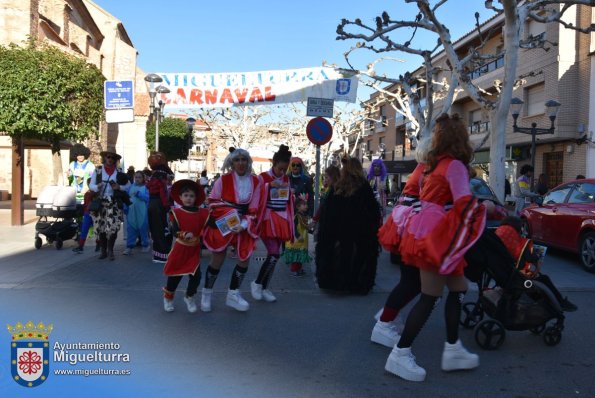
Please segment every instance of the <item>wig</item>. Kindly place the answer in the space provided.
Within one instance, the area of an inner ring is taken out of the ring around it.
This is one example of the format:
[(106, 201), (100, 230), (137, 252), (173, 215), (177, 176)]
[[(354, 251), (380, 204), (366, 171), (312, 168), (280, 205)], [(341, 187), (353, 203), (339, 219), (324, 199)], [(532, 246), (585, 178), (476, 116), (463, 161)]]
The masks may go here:
[(300, 171), (300, 175), (303, 176), (305, 175), (305, 167), (304, 163), (302, 159), (298, 157), (291, 157), (290, 162), (290, 166), (288, 169), (287, 174), (290, 175), (292, 174), (292, 169), (291, 164), (296, 163), (300, 163), (301, 165)]
[(241, 156), (245, 157), (248, 161), (248, 165), (247, 172), (248, 174), (252, 174), (252, 169), (253, 161), (248, 151), (244, 149), (238, 148), (239, 149), (230, 148), (230, 152), (225, 159), (223, 163), (222, 170), (224, 174), (233, 170), (232, 167), (233, 159), (237, 158), (237, 157)]
[(368, 180), (372, 180), (375, 176), (374, 169), (375, 165), (380, 167), (380, 177), (383, 182), (386, 179), (387, 173), (386, 167), (381, 159), (376, 159), (374, 160), (373, 160), (370, 166), (368, 171), (367, 178)]

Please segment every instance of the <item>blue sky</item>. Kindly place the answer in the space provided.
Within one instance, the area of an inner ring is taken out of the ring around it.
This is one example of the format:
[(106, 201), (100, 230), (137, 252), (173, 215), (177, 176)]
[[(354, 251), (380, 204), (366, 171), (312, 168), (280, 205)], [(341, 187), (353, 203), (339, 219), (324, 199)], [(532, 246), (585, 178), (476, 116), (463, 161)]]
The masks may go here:
[[(365, 21), (373, 21), (374, 17), (385, 10), (394, 18), (409, 19), (415, 15), (415, 7), (400, 0), (385, 1), (375, 0), (305, 0), (299, 1), (247, 0), (225, 0), (215, 1), (191, 0), (93, 0), (100, 6), (121, 20), (139, 53), (138, 66), (146, 72), (186, 72), (191, 73), (240, 72), (322, 66), (323, 60), (345, 67), (343, 55), (355, 42), (336, 41), (336, 27), (342, 18), (353, 20), (358, 17)], [(474, 21), (473, 12), (480, 11), (483, 21), (492, 14), (483, 8), (484, 1), (450, 0), (440, 13), (455, 39), (473, 28)], [(393, 76), (419, 67), (421, 61), (399, 54), (394, 56), (408, 60), (403, 64), (393, 64), (391, 72)], [(367, 51), (360, 51), (356, 66), (361, 68), (378, 57)]]

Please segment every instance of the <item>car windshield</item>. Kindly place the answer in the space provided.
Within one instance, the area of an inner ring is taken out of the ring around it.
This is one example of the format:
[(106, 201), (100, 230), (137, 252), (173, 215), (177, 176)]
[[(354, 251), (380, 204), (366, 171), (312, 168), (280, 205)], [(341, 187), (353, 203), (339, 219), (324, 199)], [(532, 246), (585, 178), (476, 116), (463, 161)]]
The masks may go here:
[(570, 197), (567, 203), (593, 203), (595, 195), (595, 184), (587, 183), (581, 183), (583, 184), (578, 184), (572, 192)]
[(565, 186), (550, 192), (544, 197), (543, 204), (557, 204), (564, 203), (564, 201), (569, 192), (572, 187), (573, 186)]
[(480, 179), (474, 178), (473, 177), (470, 181), (470, 189), (472, 194), (476, 196), (483, 197), (491, 197), (494, 195), (493, 194), (487, 183)]

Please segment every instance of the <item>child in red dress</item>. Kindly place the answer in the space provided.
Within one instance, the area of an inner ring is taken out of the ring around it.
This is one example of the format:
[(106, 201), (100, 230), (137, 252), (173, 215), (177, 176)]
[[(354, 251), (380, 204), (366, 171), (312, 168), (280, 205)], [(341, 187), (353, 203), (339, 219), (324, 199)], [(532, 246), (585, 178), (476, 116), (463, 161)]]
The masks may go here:
[(166, 287), (163, 288), (164, 296), (164, 310), (171, 313), (174, 309), (174, 294), (183, 276), (188, 275), (189, 279), (184, 300), (190, 313), (196, 312), (197, 308), (194, 297), (197, 291), (200, 281), (200, 262), (201, 246), (200, 237), (208, 216), (208, 210), (199, 208), (205, 199), (204, 188), (192, 180), (180, 180), (173, 185), (171, 192), (172, 199), (182, 207), (172, 209), (169, 215), (170, 229), (176, 239), (164, 268), (164, 274), (168, 277)]

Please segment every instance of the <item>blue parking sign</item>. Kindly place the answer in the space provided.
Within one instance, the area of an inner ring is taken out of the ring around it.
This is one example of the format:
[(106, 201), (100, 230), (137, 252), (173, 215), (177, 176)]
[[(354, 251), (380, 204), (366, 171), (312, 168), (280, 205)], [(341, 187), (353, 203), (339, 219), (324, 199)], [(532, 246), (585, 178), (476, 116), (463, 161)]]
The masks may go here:
[(132, 80), (119, 80), (115, 81), (104, 81), (104, 97), (105, 109), (113, 109), (134, 108), (134, 88)]

